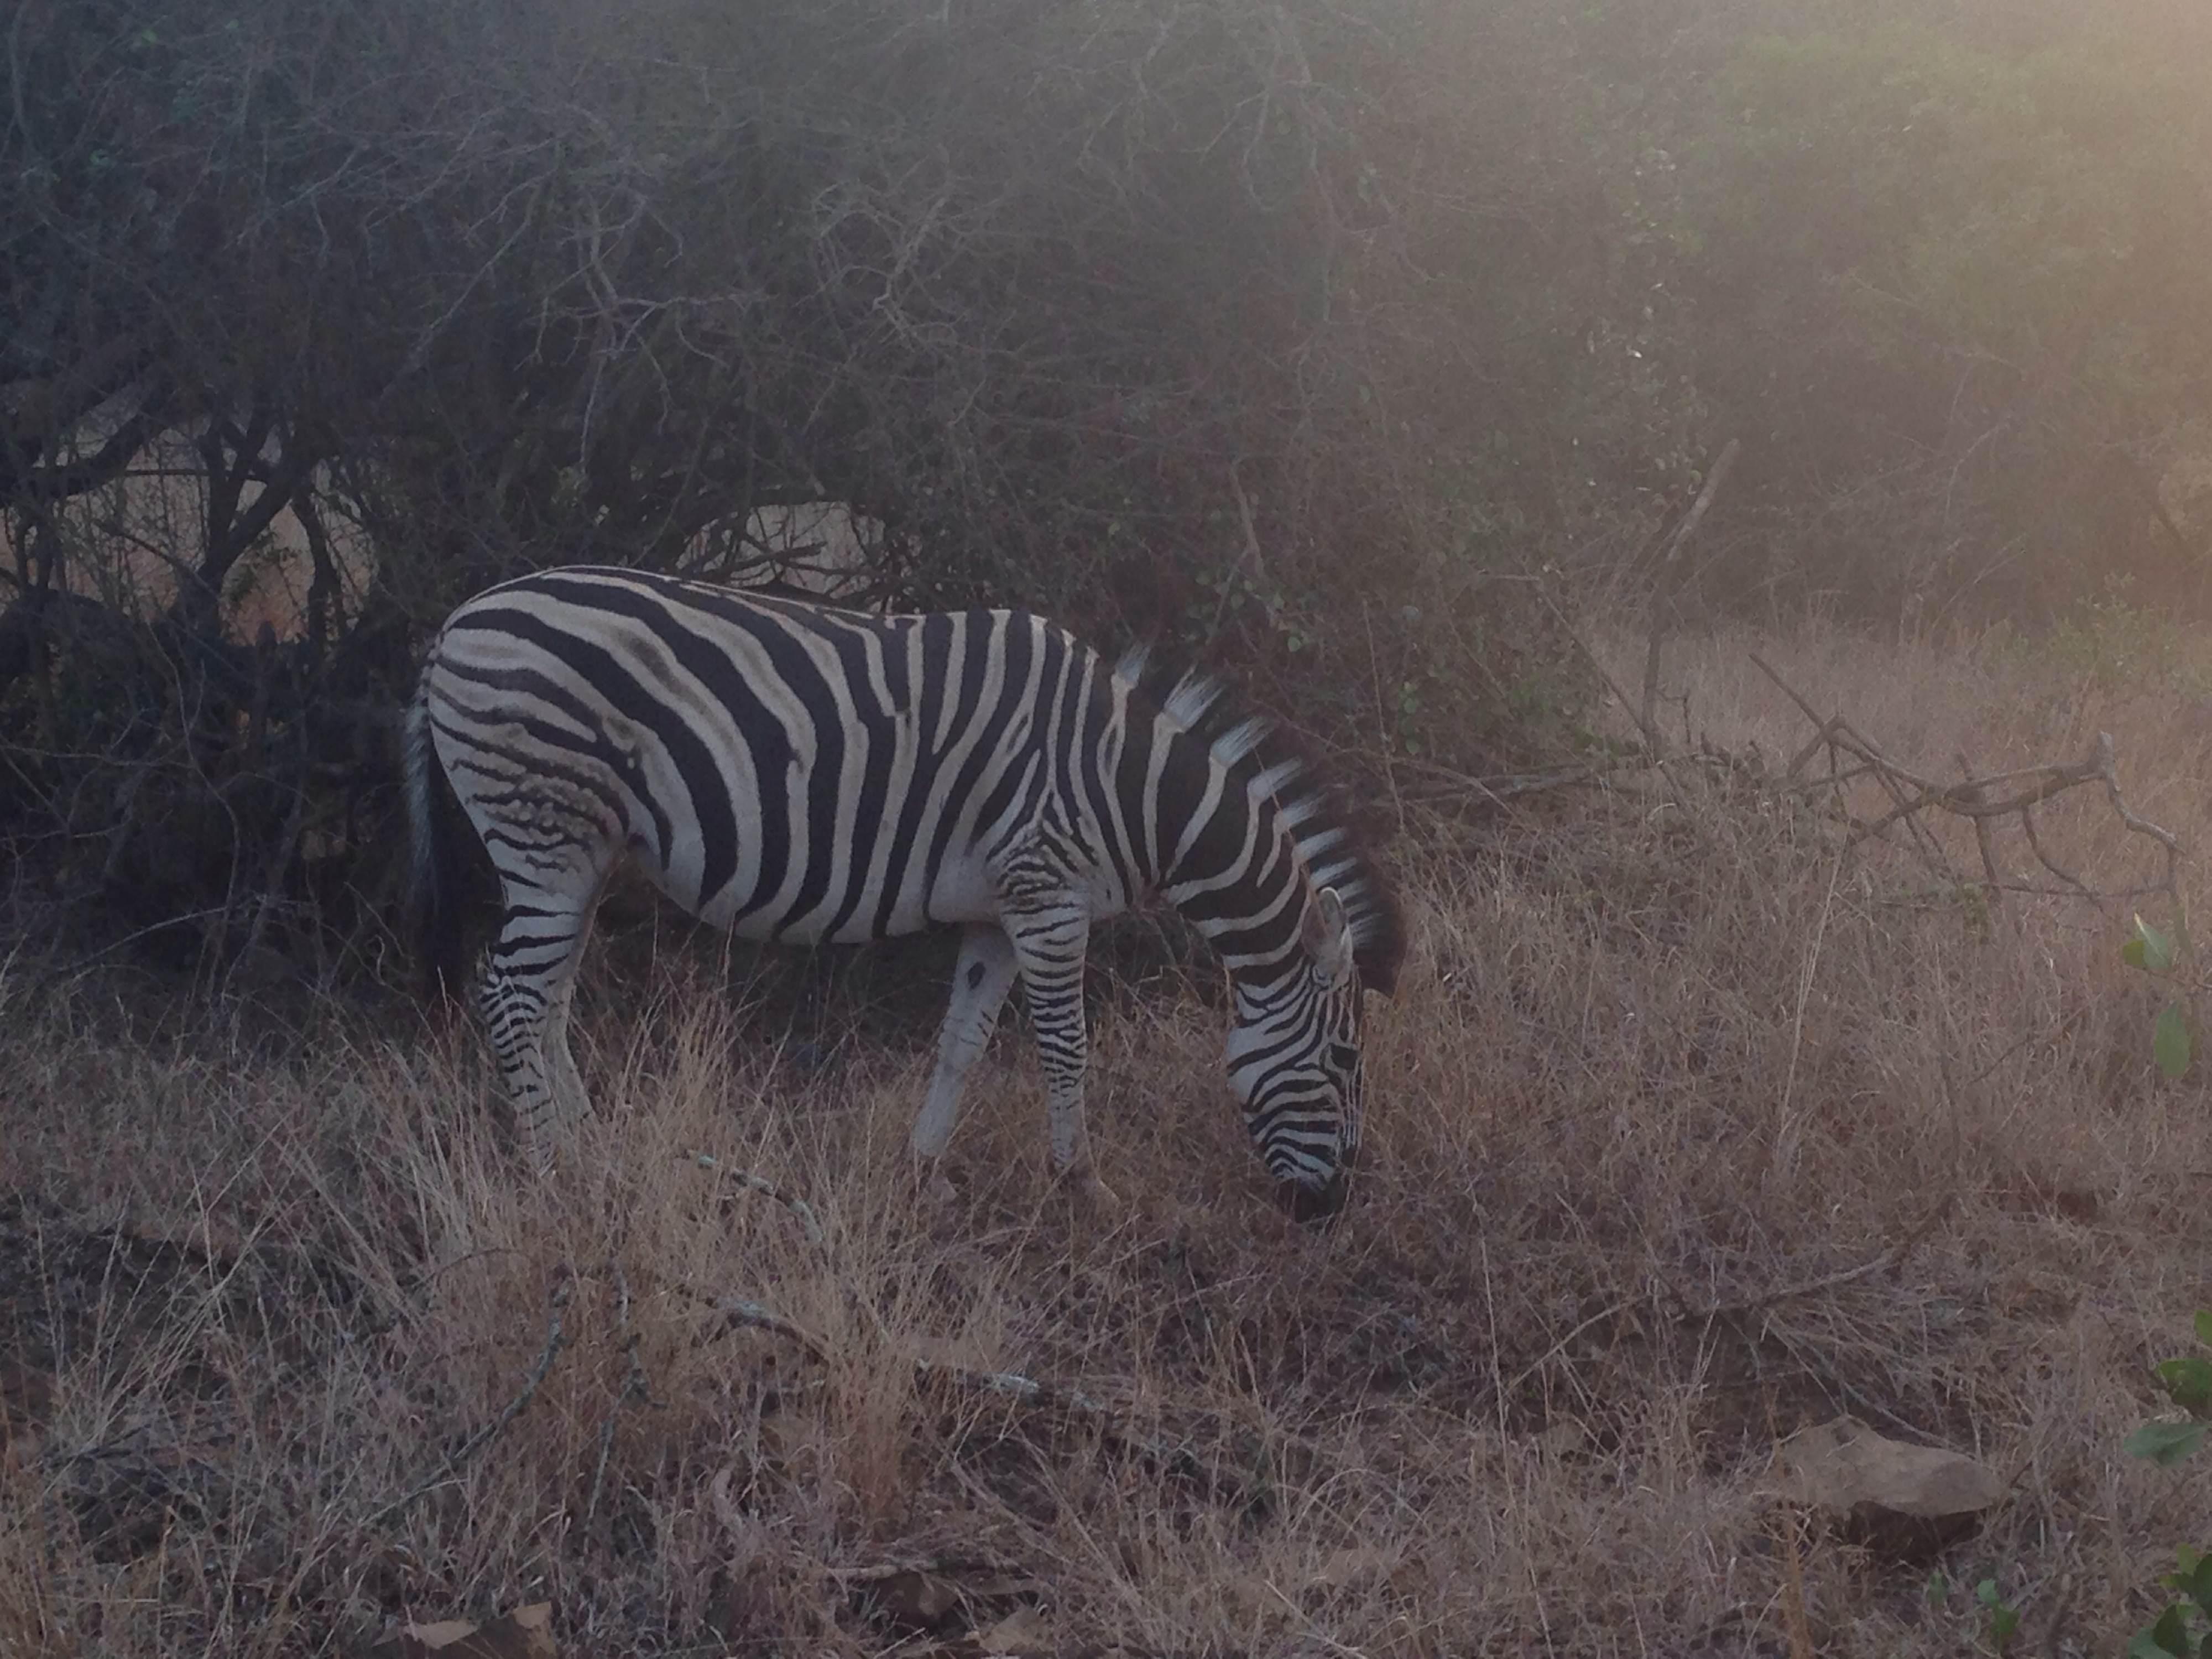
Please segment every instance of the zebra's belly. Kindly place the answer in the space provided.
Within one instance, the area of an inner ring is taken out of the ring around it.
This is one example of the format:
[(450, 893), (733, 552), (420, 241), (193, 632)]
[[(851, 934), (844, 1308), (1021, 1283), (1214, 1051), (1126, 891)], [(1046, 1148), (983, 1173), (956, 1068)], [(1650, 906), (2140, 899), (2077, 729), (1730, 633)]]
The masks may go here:
[(704, 899), (671, 869), (654, 867), (651, 874), (665, 894), (701, 919), (745, 939), (804, 945), (863, 943), (872, 939), (914, 934), (933, 927), (997, 920), (1000, 905), (994, 884), (980, 855), (957, 854), (946, 857), (935, 872), (903, 871), (887, 904), (880, 872), (844, 872), (817, 888), (800, 872), (774, 895), (759, 895), (731, 888)]

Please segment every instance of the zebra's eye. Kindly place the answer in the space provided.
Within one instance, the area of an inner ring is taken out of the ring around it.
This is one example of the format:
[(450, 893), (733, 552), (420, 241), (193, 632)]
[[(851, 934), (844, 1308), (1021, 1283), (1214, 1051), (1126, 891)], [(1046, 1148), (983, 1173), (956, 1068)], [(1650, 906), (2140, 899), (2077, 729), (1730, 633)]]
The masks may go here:
[(1326, 1067), (1334, 1074), (1348, 1077), (1357, 1070), (1359, 1059), (1358, 1049), (1352, 1045), (1340, 1041), (1328, 1044), (1324, 1056)]

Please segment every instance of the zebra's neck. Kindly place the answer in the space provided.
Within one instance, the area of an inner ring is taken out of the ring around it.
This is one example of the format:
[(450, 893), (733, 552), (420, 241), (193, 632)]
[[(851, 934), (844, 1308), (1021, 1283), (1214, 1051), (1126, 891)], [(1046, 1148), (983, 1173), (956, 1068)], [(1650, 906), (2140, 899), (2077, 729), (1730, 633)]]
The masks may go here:
[(1171, 842), (1163, 839), (1159, 892), (1212, 943), (1228, 972), (1241, 1006), (1264, 1006), (1279, 999), (1285, 980), (1300, 965), (1299, 927), (1311, 891), (1293, 836), (1265, 775), (1216, 764), (1186, 823)]

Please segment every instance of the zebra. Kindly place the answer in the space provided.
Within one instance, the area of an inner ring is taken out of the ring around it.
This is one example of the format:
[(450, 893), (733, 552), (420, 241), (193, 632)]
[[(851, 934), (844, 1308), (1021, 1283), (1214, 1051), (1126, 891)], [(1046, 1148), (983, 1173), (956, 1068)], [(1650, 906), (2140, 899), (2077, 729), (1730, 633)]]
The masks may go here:
[[(643, 571), (584, 566), (546, 569), (500, 584), (458, 607), (431, 644), (408, 717), (407, 757), (416, 916), (434, 983), (459, 982), (460, 938), (450, 889), (465, 851), (454, 819), (464, 814), (495, 867), (505, 906), (477, 1001), (532, 1160), (550, 1168), (553, 1134), (589, 1109), (566, 1033), (577, 967), (604, 883), (626, 855), (687, 912), (749, 940), (853, 943), (952, 924), (963, 930), (933, 1076), (909, 1138), (919, 1166), (935, 1170), (951, 1137), (966, 1074), (988, 1045), (1015, 979), (1023, 982), (1047, 1085), (1050, 1157), (1056, 1172), (1111, 1203), (1091, 1164), (1084, 1111), (1086, 1046), (1082, 975), (1091, 924), (1158, 895), (1195, 924), (1225, 965), (1233, 1010), (1227, 1068), (1257, 1152), (1300, 1216), (1333, 1216), (1342, 1205), (1360, 1135), (1363, 992), (1392, 992), (1405, 946), (1400, 914), (1385, 878), (1298, 757), (1277, 758), (1264, 718), (1218, 719), (1215, 684), (1190, 675), (1156, 695), (1138, 652), (1115, 665), (1044, 618), (1013, 609), (882, 616)], [(433, 811), (441, 777), (462, 811)]]

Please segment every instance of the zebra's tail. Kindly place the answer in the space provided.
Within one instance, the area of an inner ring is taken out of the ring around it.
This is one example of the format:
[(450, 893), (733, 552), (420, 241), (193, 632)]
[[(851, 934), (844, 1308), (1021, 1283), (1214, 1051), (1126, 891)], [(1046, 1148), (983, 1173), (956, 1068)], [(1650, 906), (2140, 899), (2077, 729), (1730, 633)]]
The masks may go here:
[(426, 996), (434, 1005), (459, 998), (465, 969), (459, 903), (459, 861), (450, 805), (440, 799), (444, 773), (434, 744), (426, 688), (418, 690), (408, 713), (404, 759), (411, 850), (409, 915)]

